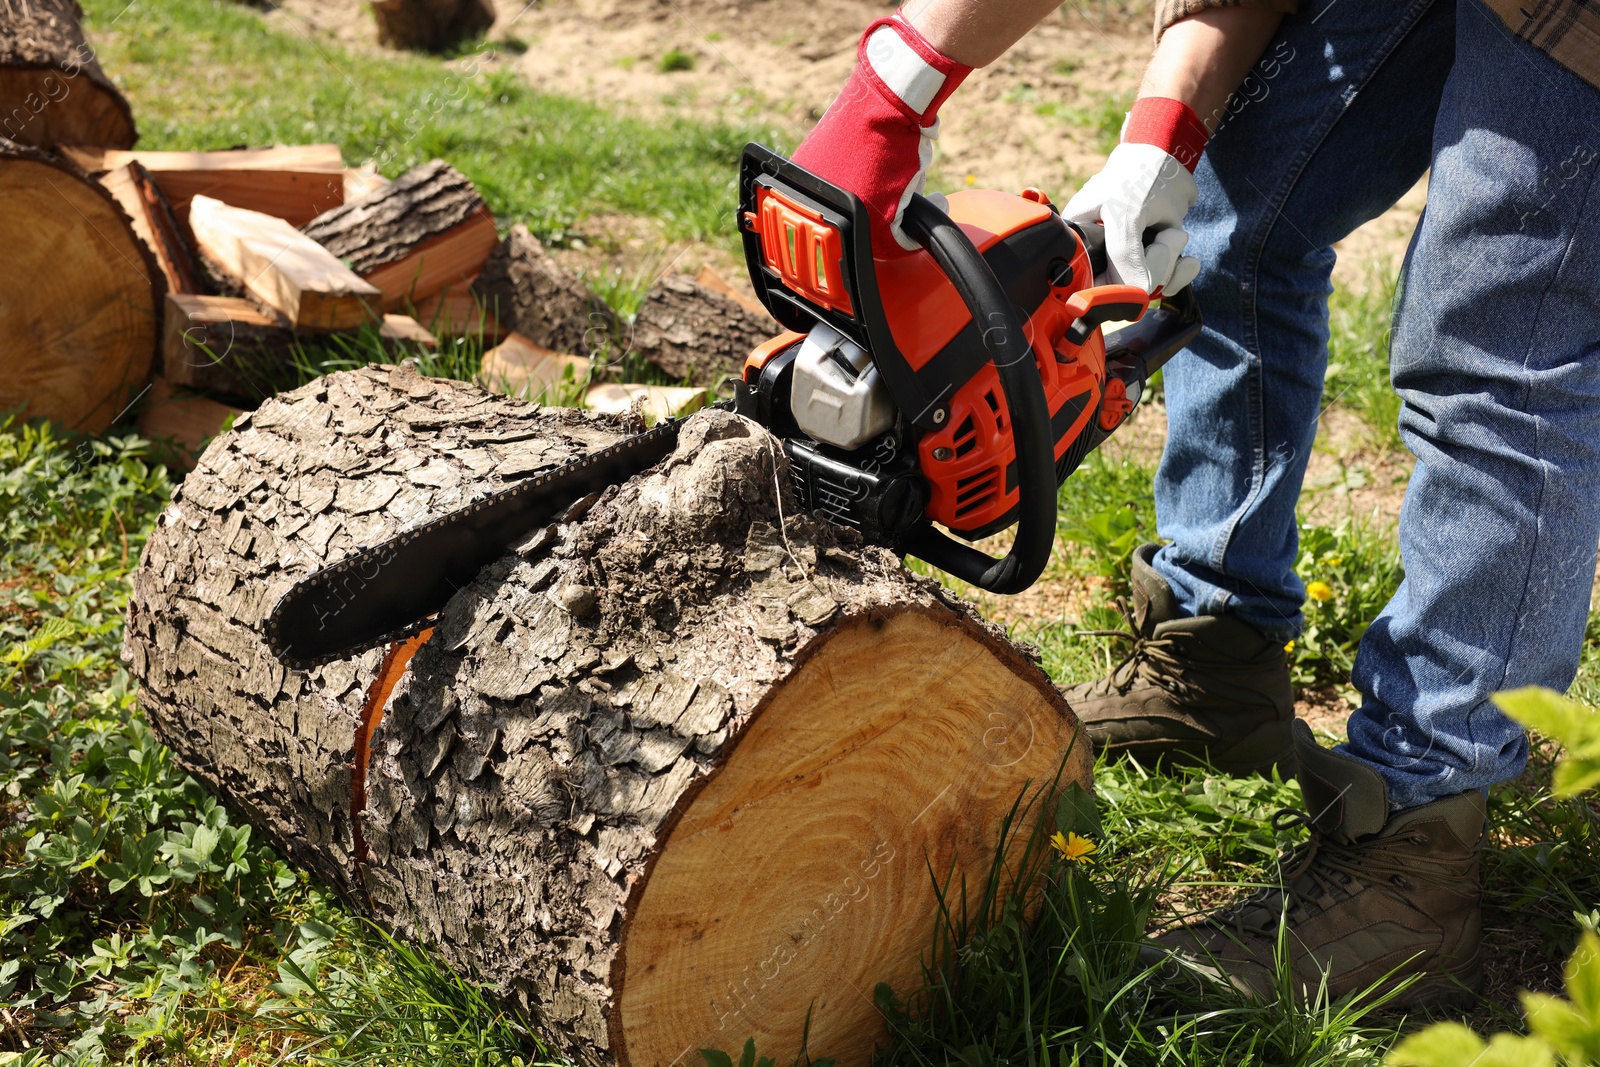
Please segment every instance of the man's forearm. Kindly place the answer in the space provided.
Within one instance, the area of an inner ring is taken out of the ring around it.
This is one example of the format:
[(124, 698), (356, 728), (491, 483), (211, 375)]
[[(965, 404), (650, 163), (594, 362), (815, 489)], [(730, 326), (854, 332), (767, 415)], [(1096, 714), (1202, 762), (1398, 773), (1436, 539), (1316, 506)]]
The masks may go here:
[(1165, 29), (1147, 71), (1138, 95), (1176, 99), (1189, 106), (1211, 131), (1221, 119), (1229, 97), (1237, 90), (1274, 36), (1283, 17), (1280, 12), (1251, 8), (1219, 8), (1184, 18)]
[(997, 58), (1060, 4), (1061, 0), (909, 0), (900, 10), (938, 51), (958, 62), (973, 67), (986, 66)]

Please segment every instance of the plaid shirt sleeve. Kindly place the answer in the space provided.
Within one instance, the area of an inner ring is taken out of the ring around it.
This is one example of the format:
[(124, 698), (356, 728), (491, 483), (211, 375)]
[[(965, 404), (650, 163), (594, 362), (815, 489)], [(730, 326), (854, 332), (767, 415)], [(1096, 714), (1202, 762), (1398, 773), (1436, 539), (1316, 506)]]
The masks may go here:
[(1155, 36), (1158, 41), (1166, 28), (1183, 18), (1208, 10), (1222, 8), (1247, 8), (1292, 13), (1298, 9), (1298, 0), (1155, 0)]

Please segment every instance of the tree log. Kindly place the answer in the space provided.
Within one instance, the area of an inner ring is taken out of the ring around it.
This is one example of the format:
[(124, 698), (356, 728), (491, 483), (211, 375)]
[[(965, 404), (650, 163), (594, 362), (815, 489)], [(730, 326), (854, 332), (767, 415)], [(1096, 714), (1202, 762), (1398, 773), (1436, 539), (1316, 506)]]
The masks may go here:
[(453, 283), (476, 276), (499, 241), (494, 220), (472, 182), (442, 160), (435, 160), (411, 170), (382, 189), (320, 215), (302, 228), (302, 232), (323, 246), (358, 275), (381, 290), (386, 308), (409, 306), (439, 293)]
[(755, 314), (736, 300), (684, 275), (670, 274), (661, 278), (647, 293), (637, 314), (629, 347), (674, 378), (689, 380), (694, 385), (715, 388), (728, 378), (741, 376), (743, 364), (753, 348), (780, 332), (782, 328), (765, 313)]
[(519, 333), (535, 343), (562, 353), (592, 355), (614, 336), (616, 314), (575, 275), (551, 257), (523, 224), (515, 225), (490, 256), (471, 290), (502, 330)]
[(0, 135), (19, 144), (48, 148), (61, 144), (82, 144), (130, 148), (138, 137), (128, 101), (103, 72), (79, 25), (84, 15), (76, 0), (0, 0), (0, 125)]
[(371, 6), (378, 25), (379, 43), (393, 48), (439, 52), (467, 37), (484, 33), (492, 26), (495, 15), (491, 0), (372, 0)]
[(0, 345), (4, 345), (6, 374), (0, 376), (0, 411), (19, 410), (27, 417), (49, 418), (72, 429), (95, 434), (107, 428), (146, 385), (158, 345), (165, 280), (148, 247), (136, 236), (131, 219), (106, 189), (63, 158), (0, 139), (0, 233), (6, 236), (6, 252), (0, 259)]
[(810, 1051), (859, 1064), (885, 1032), (871, 996), (878, 981), (913, 990), (937, 914), (931, 870), (976, 883), (989, 868), (1002, 819), (1029, 779), (1089, 780), (1090, 747), (1073, 743), (1076, 721), (1035, 662), (933, 582), (908, 572), (892, 554), (794, 512), (781, 447), (762, 429), (726, 411), (703, 412), (685, 426), (676, 453), (656, 469), (577, 504), (455, 595), (427, 639), (305, 672), (286, 671), (263, 648), (260, 622), (279, 594), (311, 568), (485, 494), (505, 476), (561, 462), (633, 430), (626, 419), (535, 407), (400, 368), (341, 373), (267, 402), (212, 444), (153, 532), (135, 578), (124, 652), (153, 726), (178, 759), (291, 856), (403, 935), (427, 944), (528, 1011), (556, 1050), (581, 1065), (669, 1064), (701, 1047), (736, 1048), (748, 1036), (780, 1062), (796, 1053), (810, 1012)]

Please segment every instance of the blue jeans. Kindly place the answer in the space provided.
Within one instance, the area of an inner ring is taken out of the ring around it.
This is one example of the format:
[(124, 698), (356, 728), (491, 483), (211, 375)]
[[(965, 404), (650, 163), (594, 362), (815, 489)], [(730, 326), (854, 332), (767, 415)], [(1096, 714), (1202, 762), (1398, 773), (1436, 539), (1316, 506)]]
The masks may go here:
[(1408, 251), (1395, 313), (1390, 370), (1402, 403), (1400, 434), (1417, 459), (1399, 523), (1405, 582), (1362, 639), (1352, 679), (1364, 698), (1341, 749), (1377, 767), (1397, 808), (1514, 778), (1527, 759), (1524, 731), (1487, 702), (1495, 691), (1533, 683), (1565, 690), (1577, 671), (1600, 533), (1600, 92), (1519, 39), (1475, 0), (1409, 0), (1388, 4), (1308, 0), (1266, 52), (1276, 68), (1216, 133), (1198, 170), (1199, 203), (1189, 217), (1190, 250), (1204, 265), (1196, 289), (1208, 321), (1203, 337), (1165, 369), (1170, 434), (1155, 484), (1159, 533), (1171, 541), (1154, 560), (1188, 614), (1232, 612), (1285, 641), (1300, 632), (1304, 587), (1292, 571), (1297, 551), (1295, 509), (1316, 427), (1325, 369), (1332, 244), (1393, 204), (1431, 166), (1428, 206)]

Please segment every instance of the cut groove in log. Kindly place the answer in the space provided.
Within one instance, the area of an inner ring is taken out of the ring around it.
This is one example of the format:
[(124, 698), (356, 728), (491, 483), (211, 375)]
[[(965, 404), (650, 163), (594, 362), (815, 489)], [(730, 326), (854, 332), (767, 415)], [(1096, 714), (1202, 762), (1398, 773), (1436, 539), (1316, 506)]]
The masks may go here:
[(440, 159), (411, 170), (381, 190), (320, 215), (302, 228), (304, 233), (322, 245), (357, 274), (381, 290), (386, 308), (400, 307), (433, 296), (453, 283), (476, 276), (499, 240), (494, 220), (471, 181)]
[(740, 376), (749, 352), (781, 330), (770, 316), (749, 311), (737, 301), (684, 275), (668, 274), (656, 282), (647, 293), (636, 316), (629, 347), (670, 376), (715, 389), (727, 378)]
[(0, 136), (23, 145), (48, 148), (67, 143), (131, 148), (138, 136), (128, 102), (101, 69), (80, 25), (84, 13), (75, 0), (7, 0), (0, 4), (0, 102)]
[(492, 254), (472, 286), (473, 294), (503, 330), (520, 334), (539, 345), (561, 352), (592, 355), (612, 339), (616, 325), (615, 312), (597, 295), (590, 291), (581, 279), (552, 258), (523, 224), (515, 224)]
[[(552, 1048), (583, 1066), (668, 1064), (699, 1047), (737, 1047), (748, 1035), (779, 1061), (796, 1053), (809, 1008), (811, 1052), (857, 1064), (884, 1034), (871, 994), (878, 980), (910, 993), (937, 914), (929, 868), (974, 882), (988, 871), (999, 824), (1027, 782), (1049, 779), (1066, 753), (1065, 779), (1087, 784), (1091, 757), (1058, 693), (1027, 655), (934, 583), (908, 572), (892, 554), (794, 513), (781, 446), (761, 429), (727, 412), (706, 411), (685, 423), (676, 453), (656, 469), (577, 504), (459, 591), (387, 699), (362, 706), (382, 672), (383, 653), (288, 673), (263, 648), (260, 622), (279, 594), (311, 568), (492, 491), (496, 472), (540, 469), (615, 439), (624, 422), (519, 404), (468, 385), (424, 379), (404, 367), (337, 374), (270, 401), (213, 444), (153, 532), (133, 581), (125, 654), (153, 727), (181, 765), (211, 785), (279, 847), (406, 937), (423, 942), (531, 1012)], [(360, 797), (351, 778), (360, 733), (376, 716)], [(368, 859), (356, 862), (358, 826)]]
[(328, 251), (279, 218), (231, 206), (206, 196), (196, 196), (192, 202), (191, 221), (197, 248), (209, 262), (224, 271), (228, 279), (283, 316), (289, 326), (298, 330), (334, 330), (354, 328), (380, 316), (381, 295), (377, 288), (359, 278)]
[(6, 254), (0, 258), (0, 344), (4, 345), (6, 373), (0, 377), (0, 411), (20, 410), (25, 417), (49, 418), (73, 430), (98, 434), (120, 417), (146, 384), (157, 349), (165, 282), (156, 261), (111, 193), (62, 158), (0, 139), (0, 234), (6, 235)]

